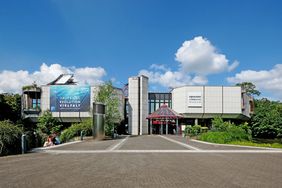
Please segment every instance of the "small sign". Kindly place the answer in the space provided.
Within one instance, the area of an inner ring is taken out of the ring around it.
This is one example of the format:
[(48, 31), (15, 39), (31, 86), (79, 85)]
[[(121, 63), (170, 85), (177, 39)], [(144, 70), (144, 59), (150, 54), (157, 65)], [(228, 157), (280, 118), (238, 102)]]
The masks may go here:
[(202, 105), (202, 93), (200, 92), (188, 92), (188, 107), (201, 107)]

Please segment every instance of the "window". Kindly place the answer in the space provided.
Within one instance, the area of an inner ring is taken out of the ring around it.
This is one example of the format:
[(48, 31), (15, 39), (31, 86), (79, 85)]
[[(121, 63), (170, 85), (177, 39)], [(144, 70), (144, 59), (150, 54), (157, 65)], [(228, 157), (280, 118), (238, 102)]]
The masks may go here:
[(40, 103), (41, 103), (40, 99), (32, 99), (32, 108), (35, 109), (39, 107), (40, 107)]

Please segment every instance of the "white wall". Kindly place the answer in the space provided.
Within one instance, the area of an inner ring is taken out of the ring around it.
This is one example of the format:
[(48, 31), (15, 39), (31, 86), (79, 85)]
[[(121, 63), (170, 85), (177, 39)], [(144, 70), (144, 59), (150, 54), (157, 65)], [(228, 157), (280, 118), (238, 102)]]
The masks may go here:
[(242, 113), (242, 109), (241, 92), (241, 87), (223, 87), (223, 113), (228, 114), (238, 114)]
[[(220, 114), (218, 115), (225, 114), (242, 114), (241, 87), (233, 87), (211, 86), (185, 86), (173, 89), (172, 94), (172, 109), (179, 113), (190, 114)], [(202, 97), (201, 105), (189, 105), (188, 100), (189, 96), (194, 94)]]
[(146, 118), (148, 115), (148, 78), (143, 76), (141, 76), (140, 79), (140, 101), (140, 128), (141, 126), (140, 134), (148, 134), (148, 122)]
[(218, 86), (220, 87), (213, 86), (215, 87), (207, 86), (205, 88), (205, 113), (222, 113), (222, 87)]
[(41, 89), (41, 110), (42, 112), (48, 110), (50, 110), (50, 87), (48, 86), (42, 86)]
[[(148, 134), (148, 124), (146, 118), (148, 115), (148, 78), (144, 76), (139, 76), (141, 77), (130, 77), (128, 83), (128, 97), (129, 111), (128, 122), (129, 134), (136, 135)], [(140, 101), (139, 98), (139, 93), (140, 95)], [(139, 112), (139, 107), (140, 109), (140, 115)]]
[(139, 89), (138, 82), (138, 77), (130, 77), (128, 81), (128, 103), (129, 107), (128, 124), (128, 128), (129, 134), (136, 135), (138, 135), (138, 87)]
[(188, 111), (186, 98), (186, 87), (179, 87), (181, 88), (177, 88), (172, 91), (172, 109), (179, 113), (186, 113)]

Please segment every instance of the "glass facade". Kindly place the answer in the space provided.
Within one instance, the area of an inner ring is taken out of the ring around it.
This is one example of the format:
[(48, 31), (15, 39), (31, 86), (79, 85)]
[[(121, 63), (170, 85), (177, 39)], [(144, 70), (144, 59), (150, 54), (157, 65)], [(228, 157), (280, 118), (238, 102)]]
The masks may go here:
[[(161, 105), (165, 104), (169, 107), (172, 108), (172, 98), (171, 93), (149, 93), (148, 96), (148, 100), (149, 114), (150, 114), (157, 110)], [(148, 131), (150, 134), (161, 134), (161, 130), (163, 135), (164, 133), (165, 135), (165, 128), (159, 128), (161, 127), (160, 122), (156, 121), (153, 124), (155, 125), (151, 125), (151, 123), (152, 122), (148, 121)], [(173, 127), (169, 121), (168, 132), (171, 134), (173, 131)], [(150, 131), (150, 127), (152, 126), (152, 133)]]
[(171, 93), (149, 93), (148, 100), (149, 114), (150, 114), (158, 109), (161, 105), (165, 104), (169, 107), (171, 108), (172, 106)]

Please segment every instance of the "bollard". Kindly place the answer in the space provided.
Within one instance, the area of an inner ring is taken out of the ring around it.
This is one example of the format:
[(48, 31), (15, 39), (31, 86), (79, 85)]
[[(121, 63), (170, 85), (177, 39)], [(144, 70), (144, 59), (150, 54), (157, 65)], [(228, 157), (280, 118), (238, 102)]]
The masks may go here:
[(38, 139), (37, 134), (34, 130), (33, 135), (34, 133), (35, 144), (35, 148), (38, 147)]
[(93, 137), (96, 139), (101, 140), (105, 138), (105, 131), (104, 127), (105, 121), (105, 105), (102, 103), (100, 103), (96, 102), (98, 103), (93, 103)]
[(22, 154), (26, 153), (26, 135), (24, 134), (22, 134), (21, 139), (21, 144)]
[(80, 133), (80, 140), (83, 141), (84, 131), (83, 129)]

